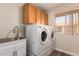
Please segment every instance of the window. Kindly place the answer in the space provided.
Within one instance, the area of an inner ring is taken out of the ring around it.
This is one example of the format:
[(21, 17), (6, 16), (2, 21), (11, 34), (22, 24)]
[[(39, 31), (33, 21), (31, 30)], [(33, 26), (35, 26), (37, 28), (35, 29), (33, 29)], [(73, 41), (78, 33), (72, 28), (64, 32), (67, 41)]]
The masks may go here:
[(56, 29), (56, 31), (64, 33), (65, 25), (65, 16), (60, 16), (62, 17), (58, 17), (55, 19), (56, 25), (55, 23)]
[(60, 14), (59, 13), (56, 17), (55, 22), (55, 28), (57, 32), (59, 32), (69, 34), (79, 34), (79, 12), (78, 11), (76, 12), (69, 12), (65, 13), (67, 12)]
[(77, 34), (77, 13), (74, 13), (73, 16), (73, 34)]

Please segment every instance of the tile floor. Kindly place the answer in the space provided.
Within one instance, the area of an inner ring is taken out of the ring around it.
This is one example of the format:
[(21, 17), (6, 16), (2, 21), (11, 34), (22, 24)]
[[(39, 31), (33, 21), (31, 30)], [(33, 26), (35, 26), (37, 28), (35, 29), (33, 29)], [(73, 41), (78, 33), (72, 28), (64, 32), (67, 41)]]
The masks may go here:
[(64, 53), (56, 50), (49, 56), (71, 56), (71, 55)]

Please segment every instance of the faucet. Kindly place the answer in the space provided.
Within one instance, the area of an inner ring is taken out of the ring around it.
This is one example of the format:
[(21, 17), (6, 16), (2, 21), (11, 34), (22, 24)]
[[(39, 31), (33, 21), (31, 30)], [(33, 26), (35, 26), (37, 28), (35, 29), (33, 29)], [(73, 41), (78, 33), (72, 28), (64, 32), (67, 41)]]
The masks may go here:
[(14, 26), (13, 34), (14, 32), (15, 34), (15, 39), (16, 41), (19, 37), (19, 30), (18, 26)]

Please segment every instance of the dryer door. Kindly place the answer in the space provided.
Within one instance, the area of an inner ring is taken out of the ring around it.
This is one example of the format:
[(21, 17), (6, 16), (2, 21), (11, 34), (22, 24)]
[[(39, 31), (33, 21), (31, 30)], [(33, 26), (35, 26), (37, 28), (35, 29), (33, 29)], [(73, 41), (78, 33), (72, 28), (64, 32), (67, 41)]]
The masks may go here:
[(45, 29), (41, 30), (40, 34), (41, 38), (40, 36), (40, 41), (43, 45), (44, 44), (47, 42), (47, 38), (48, 34), (47, 36), (47, 31), (48, 30)]
[(53, 30), (51, 33), (51, 40), (54, 40), (55, 36), (55, 34)]

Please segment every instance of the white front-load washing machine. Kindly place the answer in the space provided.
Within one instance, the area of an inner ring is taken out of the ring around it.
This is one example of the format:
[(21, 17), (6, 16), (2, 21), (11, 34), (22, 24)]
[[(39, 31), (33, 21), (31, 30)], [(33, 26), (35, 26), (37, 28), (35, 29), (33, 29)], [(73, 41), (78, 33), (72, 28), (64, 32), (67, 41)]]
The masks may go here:
[(31, 25), (26, 25), (26, 31), (27, 45), (27, 54), (31, 56), (31, 55), (36, 56), (41, 56), (42, 55), (43, 56), (48, 55), (46, 56), (50, 55), (51, 50), (49, 49), (47, 45), (48, 45), (49, 42), (48, 37), (48, 32), (44, 25), (33, 24)]

